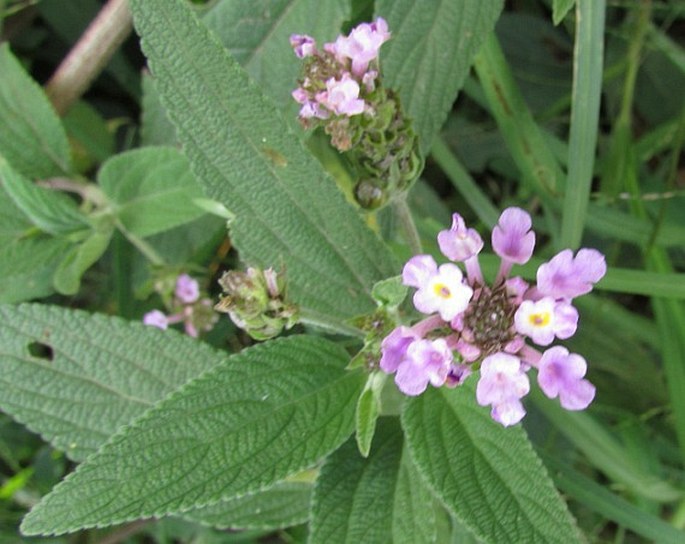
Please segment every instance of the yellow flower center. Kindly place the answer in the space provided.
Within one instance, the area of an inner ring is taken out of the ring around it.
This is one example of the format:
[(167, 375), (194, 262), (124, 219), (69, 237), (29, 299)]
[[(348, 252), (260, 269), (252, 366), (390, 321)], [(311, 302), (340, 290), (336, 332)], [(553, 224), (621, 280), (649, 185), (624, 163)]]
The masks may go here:
[(534, 313), (529, 316), (529, 321), (532, 326), (539, 327), (543, 327), (547, 326), (550, 322), (551, 316), (550, 312), (542, 312), (540, 313)]
[(437, 296), (443, 298), (443, 299), (447, 299), (451, 297), (451, 292), (449, 288), (444, 284), (440, 283), (436, 283), (434, 286), (434, 291), (436, 295)]

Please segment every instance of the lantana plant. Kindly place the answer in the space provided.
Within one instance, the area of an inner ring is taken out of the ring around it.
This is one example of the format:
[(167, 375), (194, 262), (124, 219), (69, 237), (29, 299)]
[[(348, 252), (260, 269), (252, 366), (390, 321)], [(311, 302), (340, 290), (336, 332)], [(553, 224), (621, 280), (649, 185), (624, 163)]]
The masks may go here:
[[(479, 372), (476, 398), (479, 405), (490, 406), (493, 419), (506, 426), (518, 423), (526, 413), (521, 400), (530, 390), (528, 372), (535, 368), (540, 389), (550, 398), (559, 397), (562, 407), (571, 410), (583, 410), (593, 401), (595, 387), (585, 377), (587, 366), (585, 359), (561, 346), (548, 347), (556, 340), (569, 339), (576, 331), (580, 314), (571, 303), (575, 297), (589, 293), (606, 272), (605, 256), (593, 249), (563, 250), (537, 269), (537, 284), (530, 285), (519, 276), (509, 277), (513, 265), (527, 263), (533, 255), (535, 240), (530, 214), (519, 208), (512, 207), (504, 210), (492, 232), (492, 248), (501, 259), (499, 270), (490, 286), (485, 280), (477, 258), (485, 245), (478, 231), (467, 227), (461, 215), (455, 212), (451, 228), (438, 233), (438, 244), (443, 255), (454, 262), (438, 265), (431, 255), (415, 255), (405, 264), (402, 274), (403, 284), (417, 289), (412, 298), (415, 308), (428, 317), (410, 327), (402, 325), (394, 329), (382, 342), (381, 370), (394, 374), (397, 387), (408, 396), (423, 394), (428, 385), (454, 387), (461, 385), (473, 372)], [(454, 263), (462, 263), (463, 270)]]

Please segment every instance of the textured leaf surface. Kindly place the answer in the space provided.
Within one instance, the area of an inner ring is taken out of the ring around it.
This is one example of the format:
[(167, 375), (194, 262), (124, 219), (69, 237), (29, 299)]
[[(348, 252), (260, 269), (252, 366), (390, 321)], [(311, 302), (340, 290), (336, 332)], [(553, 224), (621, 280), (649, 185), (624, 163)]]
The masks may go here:
[(202, 190), (191, 172), (188, 161), (182, 153), (172, 147), (149, 147), (119, 154), (105, 163), (98, 174), (98, 183), (115, 204), (115, 213), (126, 229), (136, 235), (143, 237), (152, 235), (192, 221), (200, 217), (204, 213), (192, 200), (203, 196)]
[(360, 456), (355, 439), (351, 439), (327, 459), (315, 486), (313, 499), (310, 544), (358, 543), (372, 544), (389, 542), (392, 538), (392, 520), (393, 498), (400, 462), (403, 438), (397, 418), (381, 418), (379, 422), (368, 459)]
[(436, 514), (439, 507), (430, 491), (424, 483), (409, 454), (406, 445), (402, 454), (396, 486), (392, 519), (393, 524), (392, 528), (393, 544), (429, 544), (439, 542), (437, 538), (438, 532)]
[(276, 529), (306, 522), (309, 517), (310, 502), (313, 484), (304, 482), (280, 482), (268, 489), (186, 512), (182, 516), (187, 519), (218, 528), (247, 529)]
[(384, 45), (381, 54), (382, 68), (386, 85), (399, 91), (404, 109), (412, 119), (424, 153), (430, 149), (432, 140), (446, 119), (448, 113), (469, 71), (474, 56), (487, 35), (491, 32), (503, 6), (503, 0), (438, 0), (430, 2), (416, 2), (412, 0), (378, 0), (376, 12), (386, 19), (393, 38)]
[(177, 130), (193, 169), (208, 196), (225, 204), (237, 216), (231, 227), (233, 238), (244, 260), (252, 265), (286, 267), (289, 293), (308, 312), (339, 320), (363, 313), (374, 307), (368, 292), (374, 282), (397, 271), (388, 251), (346, 202), (333, 181), (290, 130), (276, 109), (205, 27), (200, 25), (182, 1), (136, 0), (131, 3), (135, 21), (163, 102)]
[(94, 451), (115, 431), (187, 381), (225, 358), (222, 354), (201, 343), (171, 331), (164, 331), (112, 317), (40, 304), (0, 307), (0, 408), (63, 451), (74, 460), (81, 460)]
[(20, 173), (32, 179), (48, 177), (67, 173), (71, 170), (69, 146), (63, 127), (39, 85), (31, 79), (11, 52), (7, 43), (0, 46), (0, 124), (0, 151)]
[(290, 95), (295, 86), (302, 62), (296, 58), (289, 44), (290, 34), (307, 34), (315, 38), (319, 44), (335, 41), (343, 22), (349, 17), (349, 1), (344, 0), (254, 0), (232, 0), (220, 2), (201, 19), (219, 38), (224, 45), (267, 94), (281, 107), (291, 105), (290, 111), (296, 112), (299, 108)]
[(462, 523), (485, 542), (560, 543), (578, 542), (579, 536), (566, 506), (554, 488), (541, 462), (533, 450), (522, 428), (504, 428), (490, 419), (489, 410), (476, 404), (473, 382), (456, 390), (434, 389), (408, 402), (402, 418), (412, 456), (419, 470), (437, 495)]
[(348, 358), (344, 350), (326, 340), (310, 337), (289, 337), (245, 350), (188, 383), (116, 435), (41, 501), (25, 519), (21, 529), (27, 534), (59, 534), (88, 527), (107, 525), (140, 518), (179, 512), (262, 489), (312, 464), (341, 444), (353, 431), (355, 402), (363, 385), (363, 375), (343, 370)]

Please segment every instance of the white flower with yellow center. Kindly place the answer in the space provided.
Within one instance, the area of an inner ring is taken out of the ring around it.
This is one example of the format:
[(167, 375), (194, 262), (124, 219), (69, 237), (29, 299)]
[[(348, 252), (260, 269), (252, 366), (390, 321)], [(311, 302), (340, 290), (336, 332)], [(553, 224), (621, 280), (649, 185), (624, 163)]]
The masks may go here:
[(514, 323), (517, 332), (530, 337), (536, 344), (545, 346), (550, 344), (556, 337), (562, 339), (568, 338), (576, 332), (578, 318), (578, 312), (573, 306), (565, 302), (556, 302), (552, 297), (545, 297), (537, 301), (526, 300), (521, 303), (514, 316)]
[(420, 311), (427, 314), (438, 312), (443, 320), (450, 321), (466, 309), (474, 291), (463, 282), (463, 275), (459, 267), (453, 264), (443, 264), (421, 284), (413, 299), (416, 308)]

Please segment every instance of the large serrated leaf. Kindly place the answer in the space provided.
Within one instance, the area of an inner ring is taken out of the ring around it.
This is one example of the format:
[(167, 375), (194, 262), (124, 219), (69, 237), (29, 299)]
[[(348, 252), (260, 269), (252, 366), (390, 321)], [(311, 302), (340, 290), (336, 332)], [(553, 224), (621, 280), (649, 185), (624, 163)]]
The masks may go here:
[(315, 487), (313, 499), (310, 544), (362, 543), (369, 544), (391, 542), (393, 499), (402, 452), (403, 436), (397, 418), (381, 418), (367, 459), (360, 456), (355, 439), (351, 439), (330, 457), (323, 466)]
[(393, 544), (431, 544), (437, 542), (438, 524), (436, 513), (441, 507), (435, 504), (437, 502), (423, 481), (410, 456), (407, 447), (403, 449), (395, 491), (392, 520)]
[(265, 488), (317, 461), (341, 444), (353, 431), (355, 402), (363, 385), (363, 375), (343, 370), (348, 358), (343, 349), (323, 339), (302, 336), (287, 338), (255, 346), (236, 355), (187, 384), (118, 433), (39, 503), (24, 520), (22, 530), (27, 534), (59, 534), (88, 527), (102, 526), (139, 518), (180, 512)]
[(43, 178), (68, 173), (71, 169), (70, 150), (65, 132), (55, 112), (39, 86), (24, 70), (5, 43), (0, 46), (0, 124), (0, 151), (20, 173), (30, 178)]
[(210, 197), (225, 204), (237, 216), (231, 227), (234, 241), (245, 261), (253, 265), (287, 269), (289, 294), (305, 311), (336, 322), (373, 309), (369, 291), (374, 282), (397, 272), (390, 254), (344, 199), (332, 180), (289, 128), (273, 104), (251, 80), (208, 30), (197, 21), (183, 1), (177, 0), (133, 0), (131, 4), (135, 22), (163, 103), (176, 127), (194, 172)]
[(171, 331), (164, 331), (112, 317), (39, 304), (0, 307), (0, 408), (62, 450), (72, 459), (81, 461), (103, 444), (110, 435), (184, 383), (227, 357), (208, 346)]
[(392, 33), (392, 39), (382, 47), (381, 57), (384, 81), (387, 86), (398, 90), (405, 110), (413, 122), (424, 154), (430, 149), (432, 140), (446, 119), (449, 111), (469, 71), (473, 58), (487, 35), (491, 32), (503, 6), (503, 0), (440, 0), (429, 2), (416, 2), (412, 0), (378, 0), (376, 12), (385, 18)]
[(253, 0), (231, 0), (220, 2), (202, 18), (203, 22), (217, 35), (223, 44), (267, 94), (281, 107), (292, 105), (288, 110), (293, 112), (293, 120), (299, 107), (291, 97), (301, 66), (289, 45), (289, 38), (292, 33), (312, 35), (320, 43), (334, 41), (344, 21), (349, 17), (350, 5), (348, 0)]
[(307, 482), (286, 482), (278, 483), (268, 489), (192, 510), (183, 513), (182, 517), (189, 520), (221, 529), (272, 529), (286, 527), (306, 522), (309, 518), (310, 501), (313, 485)]
[(171, 147), (147, 147), (122, 153), (108, 160), (98, 172), (98, 183), (113, 203), (115, 215), (127, 230), (140, 237), (146, 237), (185, 224), (198, 218), (205, 213), (192, 201), (202, 197), (202, 190), (192, 174), (186, 157), (176, 149)]
[(518, 427), (505, 429), (491, 419), (488, 409), (476, 405), (473, 382), (457, 389), (431, 389), (424, 394), (407, 402), (402, 418), (410, 450), (417, 467), (436, 494), (462, 523), (486, 543), (524, 542), (528, 544), (566, 544), (579, 541), (579, 536), (573, 520), (522, 429)]

